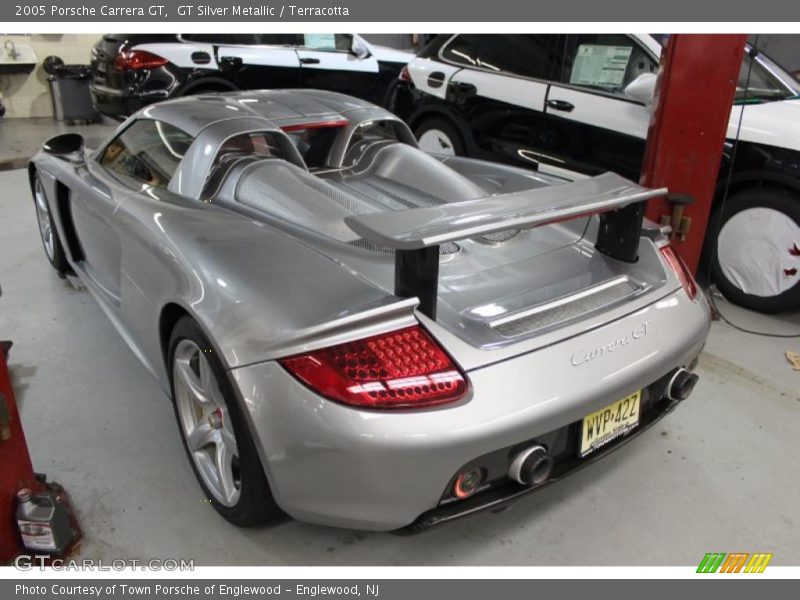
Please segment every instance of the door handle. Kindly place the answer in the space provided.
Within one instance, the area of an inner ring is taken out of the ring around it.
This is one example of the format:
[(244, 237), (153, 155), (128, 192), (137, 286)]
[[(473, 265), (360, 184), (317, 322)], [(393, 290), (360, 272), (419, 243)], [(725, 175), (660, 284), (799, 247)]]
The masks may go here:
[(574, 110), (575, 106), (571, 103), (567, 101), (554, 99), (548, 99), (547, 102), (547, 106), (552, 109), (566, 112), (570, 112)]
[(308, 57), (304, 57), (299, 59), (301, 64), (320, 64), (320, 59), (316, 58)]

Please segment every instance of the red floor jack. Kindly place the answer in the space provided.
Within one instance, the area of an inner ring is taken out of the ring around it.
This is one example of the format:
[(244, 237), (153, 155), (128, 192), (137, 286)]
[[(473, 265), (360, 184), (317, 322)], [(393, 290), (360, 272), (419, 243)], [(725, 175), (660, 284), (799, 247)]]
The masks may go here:
[(0, 565), (7, 564), (20, 554), (35, 554), (41, 556), (60, 557), (69, 553), (79, 539), (79, 530), (66, 493), (56, 484), (47, 484), (43, 477), (34, 473), (9, 375), (7, 360), (11, 342), (0, 340)]

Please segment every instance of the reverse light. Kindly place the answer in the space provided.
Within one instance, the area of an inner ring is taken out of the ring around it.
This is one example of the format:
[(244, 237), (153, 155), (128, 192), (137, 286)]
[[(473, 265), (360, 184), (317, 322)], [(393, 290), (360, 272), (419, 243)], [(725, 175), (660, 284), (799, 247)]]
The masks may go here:
[(399, 73), (398, 78), (401, 81), (407, 82), (411, 82), (412, 81), (409, 70), (408, 70), (407, 66), (403, 66)]
[(452, 360), (419, 325), (282, 359), (279, 363), (305, 385), (326, 398), (357, 407), (386, 409), (427, 407), (456, 401), (464, 396), (467, 390), (466, 379)]
[(146, 51), (140, 50), (131, 50), (118, 53), (114, 61), (114, 70), (118, 72), (129, 71), (135, 71), (147, 69), (152, 69), (164, 66), (170, 62), (167, 59)]
[(670, 245), (659, 248), (664, 258), (677, 276), (688, 296), (693, 300), (696, 298), (698, 290), (695, 280), (682, 258), (674, 252)]

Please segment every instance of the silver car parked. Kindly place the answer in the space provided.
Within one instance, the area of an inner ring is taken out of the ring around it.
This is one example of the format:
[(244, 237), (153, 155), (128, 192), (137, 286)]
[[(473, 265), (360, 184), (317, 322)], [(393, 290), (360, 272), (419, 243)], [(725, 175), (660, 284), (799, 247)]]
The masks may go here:
[(328, 525), (379, 530), (425, 527), (515, 500), (609, 453), (656, 422), (689, 395), (698, 377), (691, 372), (710, 327), (707, 304), (661, 229), (642, 219), (643, 201), (666, 191), (648, 190), (611, 173), (575, 182), (483, 161), (423, 153), (405, 124), (389, 112), (351, 96), (311, 90), (232, 92), (182, 98), (152, 105), (133, 115), (107, 140), (90, 152), (77, 134), (63, 134), (47, 141), (28, 167), (46, 257), (59, 272), (77, 274), (137, 356), (173, 399), (180, 432), (196, 476), (214, 507), (232, 523), (251, 526), (281, 514)]

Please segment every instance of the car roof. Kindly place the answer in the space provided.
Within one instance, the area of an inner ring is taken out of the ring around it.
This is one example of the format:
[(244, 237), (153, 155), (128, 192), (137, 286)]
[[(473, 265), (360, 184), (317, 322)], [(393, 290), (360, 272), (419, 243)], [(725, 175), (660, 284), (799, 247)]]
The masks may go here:
[(346, 119), (348, 114), (354, 111), (382, 112), (387, 117), (392, 117), (391, 113), (363, 100), (335, 92), (309, 89), (283, 89), (279, 90), (257, 90), (222, 92), (176, 98), (148, 106), (136, 113), (134, 117), (155, 119), (171, 124), (195, 138), (204, 128), (218, 122), (238, 118), (265, 118), (264, 128), (277, 128), (339, 118)]
[(170, 191), (192, 198), (198, 198), (219, 149), (226, 140), (235, 135), (260, 131), (276, 131), (283, 135), (285, 129), (341, 120), (342, 134), (335, 140), (330, 153), (331, 168), (340, 167), (350, 138), (358, 126), (375, 121), (390, 120), (400, 125), (405, 130), (401, 135), (404, 142), (416, 146), (413, 134), (396, 115), (376, 105), (348, 95), (328, 91), (308, 89), (282, 89), (221, 92), (176, 98), (148, 106), (135, 113), (121, 128), (138, 119), (154, 119), (176, 127), (195, 139), (184, 156), (168, 187)]

